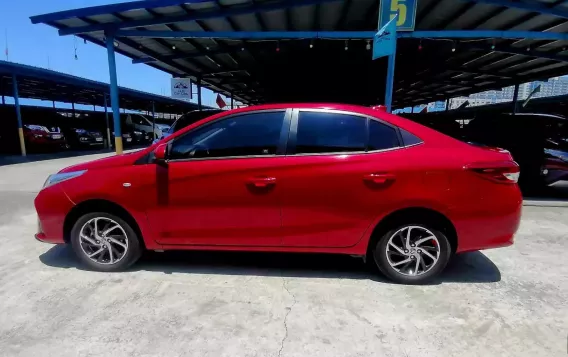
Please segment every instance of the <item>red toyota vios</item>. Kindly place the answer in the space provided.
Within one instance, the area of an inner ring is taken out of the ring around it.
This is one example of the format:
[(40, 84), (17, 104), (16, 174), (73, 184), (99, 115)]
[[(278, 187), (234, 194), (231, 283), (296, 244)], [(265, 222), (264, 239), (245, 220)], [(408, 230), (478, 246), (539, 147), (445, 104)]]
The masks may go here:
[(138, 152), (106, 158), (69, 167), (49, 177), (35, 201), (40, 222), (37, 240), (51, 243), (70, 243), (80, 260), (91, 269), (116, 272), (134, 263), (144, 250), (183, 249), (337, 253), (364, 256), (392, 280), (404, 283), (421, 283), (441, 272), (453, 253), (511, 245), (520, 221), (522, 199), (517, 184), (520, 170), (507, 151), (478, 147), (461, 142), (413, 122), (385, 112), (357, 106), (330, 104), (296, 104), (255, 106), (212, 115)]

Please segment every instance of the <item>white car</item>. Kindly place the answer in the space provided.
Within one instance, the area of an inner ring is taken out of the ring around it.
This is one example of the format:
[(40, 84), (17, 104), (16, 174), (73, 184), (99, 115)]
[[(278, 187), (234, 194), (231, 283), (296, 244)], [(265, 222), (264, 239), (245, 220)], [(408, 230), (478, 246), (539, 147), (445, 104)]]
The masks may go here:
[(134, 113), (129, 113), (131, 114), (126, 114), (126, 124), (133, 127), (136, 130), (147, 133), (151, 133), (154, 132), (154, 136), (151, 140), (157, 139), (162, 137), (162, 130), (158, 124), (153, 127), (152, 121), (143, 115)]

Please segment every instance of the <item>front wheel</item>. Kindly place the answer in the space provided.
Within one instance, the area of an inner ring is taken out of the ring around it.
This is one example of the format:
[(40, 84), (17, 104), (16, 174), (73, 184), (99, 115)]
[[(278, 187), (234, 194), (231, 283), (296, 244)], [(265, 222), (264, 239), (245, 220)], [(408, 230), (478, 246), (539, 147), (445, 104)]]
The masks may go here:
[(398, 283), (409, 284), (421, 284), (428, 281), (440, 273), (445, 267), (451, 255), (451, 246), (445, 235), (439, 231), (421, 224), (405, 224), (387, 232), (378, 240), (372, 252), (373, 260), (381, 272), (390, 279)]
[(112, 214), (100, 212), (86, 214), (79, 218), (72, 229), (70, 239), (73, 250), (83, 264), (93, 270), (108, 272), (124, 270), (138, 260), (141, 254), (142, 249), (137, 235), (130, 225), (121, 218)]

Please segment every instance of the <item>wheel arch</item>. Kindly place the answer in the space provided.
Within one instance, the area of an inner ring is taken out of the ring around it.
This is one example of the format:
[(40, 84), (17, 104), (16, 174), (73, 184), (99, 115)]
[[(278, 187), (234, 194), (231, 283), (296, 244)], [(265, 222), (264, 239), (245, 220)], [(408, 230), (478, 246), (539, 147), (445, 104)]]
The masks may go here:
[(445, 234), (448, 239), (452, 249), (452, 255), (457, 251), (458, 243), (458, 238), (455, 226), (447, 216), (437, 210), (418, 206), (399, 209), (388, 214), (379, 221), (372, 230), (367, 248), (368, 253), (381, 236), (390, 229), (395, 228), (399, 225), (406, 223), (421, 223), (430, 225)]
[(70, 237), (73, 226), (78, 219), (85, 214), (93, 212), (104, 212), (116, 215), (128, 223), (136, 233), (143, 248), (146, 249), (145, 241), (140, 228), (137, 222), (134, 218), (125, 208), (118, 204), (109, 200), (103, 199), (90, 199), (79, 203), (73, 207), (65, 217), (63, 228), (63, 236), (65, 243), (70, 243)]

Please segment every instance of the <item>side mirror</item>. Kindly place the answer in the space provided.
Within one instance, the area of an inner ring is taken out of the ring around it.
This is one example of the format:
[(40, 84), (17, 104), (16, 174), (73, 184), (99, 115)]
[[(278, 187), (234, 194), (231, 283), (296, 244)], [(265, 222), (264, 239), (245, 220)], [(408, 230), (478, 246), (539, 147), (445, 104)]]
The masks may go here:
[(166, 158), (167, 144), (165, 143), (158, 145), (156, 149), (154, 151), (155, 161), (162, 164), (165, 163)]

